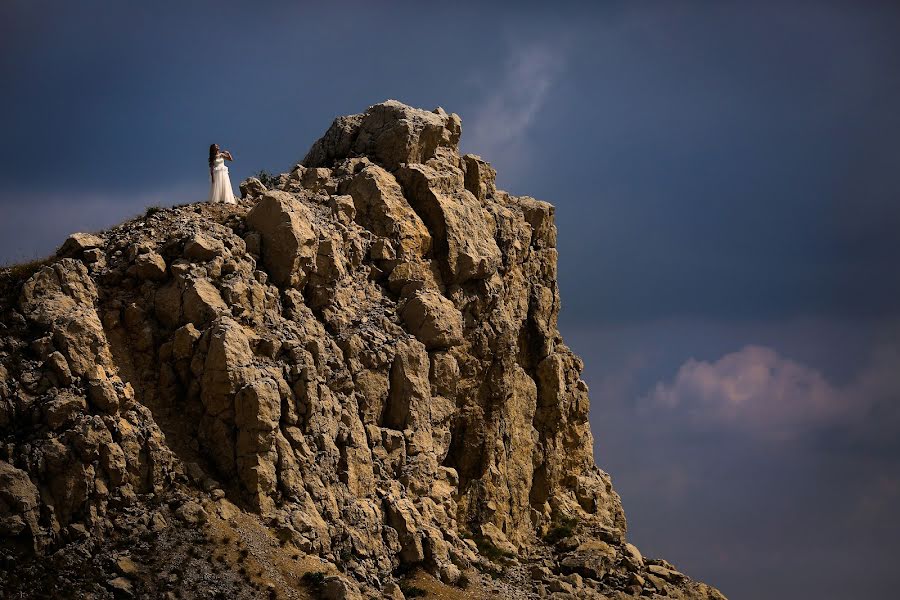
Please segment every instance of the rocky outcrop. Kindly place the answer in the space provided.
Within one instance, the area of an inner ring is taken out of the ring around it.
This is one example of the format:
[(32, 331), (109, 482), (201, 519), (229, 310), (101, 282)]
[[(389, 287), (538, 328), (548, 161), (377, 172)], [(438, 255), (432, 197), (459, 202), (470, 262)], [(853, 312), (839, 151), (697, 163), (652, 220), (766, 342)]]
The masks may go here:
[[(646, 560), (626, 540), (626, 518), (608, 475), (595, 465), (581, 361), (566, 347), (559, 333), (556, 234), (553, 205), (497, 190), (493, 168), (476, 155), (459, 155), (460, 119), (439, 109), (427, 113), (390, 100), (359, 115), (339, 118), (292, 171), (277, 178), (277, 190), (248, 179), (238, 205), (190, 205), (159, 211), (101, 234), (72, 236), (52, 261), (24, 281), (8, 281), (8, 304), (0, 305), (3, 339), (0, 351), (0, 524), (8, 551), (29, 555), (112, 537), (136, 510), (150, 516), (139, 526), (162, 531), (170, 518), (194, 529), (255, 519), (282, 547), (317, 556), (342, 573), (311, 579), (326, 598), (403, 593), (392, 581), (417, 568), (450, 585), (493, 574), (511, 597), (619, 598), (632, 594), (721, 599), (717, 592), (678, 573), (671, 565)], [(104, 589), (118, 595), (172, 589), (138, 568), (108, 576)], [(278, 577), (283, 590), (302, 584)]]

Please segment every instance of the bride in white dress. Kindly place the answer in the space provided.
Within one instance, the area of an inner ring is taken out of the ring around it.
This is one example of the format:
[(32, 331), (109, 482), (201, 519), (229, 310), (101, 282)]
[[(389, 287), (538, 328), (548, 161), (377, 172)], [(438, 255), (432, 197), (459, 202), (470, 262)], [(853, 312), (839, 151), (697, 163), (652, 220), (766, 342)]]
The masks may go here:
[(224, 163), (225, 160), (232, 161), (233, 157), (229, 151), (221, 151), (216, 143), (210, 146), (209, 161), (211, 183), (209, 203), (217, 203), (236, 204), (228, 172), (228, 168)]

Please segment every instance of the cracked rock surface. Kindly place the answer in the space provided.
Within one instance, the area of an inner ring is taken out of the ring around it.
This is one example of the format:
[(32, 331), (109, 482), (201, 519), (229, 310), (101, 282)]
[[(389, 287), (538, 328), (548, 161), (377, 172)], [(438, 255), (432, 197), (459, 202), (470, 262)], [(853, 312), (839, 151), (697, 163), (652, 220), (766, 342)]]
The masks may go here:
[(255, 179), (242, 182), (238, 205), (195, 204), (157, 210), (102, 233), (74, 235), (46, 262), (0, 272), (0, 547), (8, 567), (0, 577), (4, 592), (51, 596), (63, 589), (84, 597), (243, 597), (401, 598), (418, 586), (435, 597), (586, 598), (657, 597), (721, 600), (721, 594), (627, 544), (625, 515), (607, 474), (594, 464), (583, 365), (559, 336), (556, 234), (553, 205), (497, 190), (491, 165), (474, 155), (459, 155), (460, 118), (439, 108), (429, 113), (389, 100), (357, 115), (338, 118), (299, 164), (267, 186)]

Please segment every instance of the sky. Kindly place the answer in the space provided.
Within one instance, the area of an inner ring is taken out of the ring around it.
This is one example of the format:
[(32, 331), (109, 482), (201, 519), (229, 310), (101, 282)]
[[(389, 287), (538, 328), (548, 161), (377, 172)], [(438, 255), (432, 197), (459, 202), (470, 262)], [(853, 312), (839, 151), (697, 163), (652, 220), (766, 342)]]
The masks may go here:
[(390, 97), (428, 110), (439, 105), (463, 118), (462, 148), (493, 162), (501, 188), (553, 202), (557, 210), (562, 335), (585, 362), (596, 456), (624, 500), (631, 538), (646, 556), (663, 556), (690, 575), (719, 587), (732, 600), (891, 597), (900, 541), (900, 233), (900, 6), (886, 2), (592, 2), (514, 3), (294, 2), (159, 2), (6, 0), (0, 14), (0, 263), (49, 255), (70, 231), (106, 228), (147, 207), (202, 200), (207, 192), (206, 148), (214, 140), (233, 152), (233, 182), (262, 169), (280, 173), (299, 160), (337, 115), (356, 113)]

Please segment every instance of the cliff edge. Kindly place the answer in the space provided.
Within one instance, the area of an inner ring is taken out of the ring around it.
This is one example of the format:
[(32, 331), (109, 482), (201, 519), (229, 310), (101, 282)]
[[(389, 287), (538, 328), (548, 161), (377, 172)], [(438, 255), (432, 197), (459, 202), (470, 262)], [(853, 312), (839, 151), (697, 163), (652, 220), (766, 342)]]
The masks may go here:
[(583, 365), (559, 336), (556, 233), (553, 205), (496, 189), (494, 169), (476, 155), (459, 155), (460, 118), (439, 109), (428, 113), (390, 100), (360, 114), (338, 118), (297, 167), (271, 181), (246, 180), (237, 206), (196, 204), (157, 210), (99, 234), (73, 234), (48, 262), (0, 272), (0, 550), (6, 562), (0, 585), (8, 595), (176, 598), (373, 598), (434, 597), (723, 599), (716, 590), (688, 578), (665, 561), (647, 559), (626, 540), (626, 518), (608, 475), (594, 464), (587, 385), (579, 378)]

